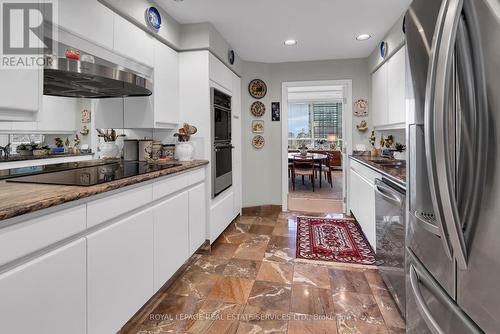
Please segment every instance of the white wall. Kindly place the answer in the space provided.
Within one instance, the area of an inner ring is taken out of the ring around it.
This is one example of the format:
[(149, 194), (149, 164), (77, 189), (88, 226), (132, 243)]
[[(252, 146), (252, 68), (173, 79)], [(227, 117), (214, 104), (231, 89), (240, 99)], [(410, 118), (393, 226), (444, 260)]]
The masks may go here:
[[(334, 80), (352, 80), (353, 100), (361, 98), (369, 99), (370, 93), (370, 83), (367, 59), (347, 59), (345, 60), (337, 60), (267, 64), (263, 63), (243, 62), (242, 89), (242, 123), (243, 207), (255, 206), (272, 204), (281, 206), (281, 149), (282, 145), (281, 122), (271, 122), (271, 102), (281, 102), (281, 96), (282, 82), (299, 81)], [(264, 148), (260, 150), (254, 149), (251, 144), (252, 135), (251, 128), (251, 122), (255, 119), (250, 113), (250, 106), (255, 100), (248, 93), (248, 85), (251, 80), (259, 77), (267, 84), (268, 93), (261, 101), (266, 105), (266, 113), (262, 119), (265, 121), (265, 131), (263, 135), (266, 141)], [(361, 133), (354, 128), (360, 119), (353, 118), (353, 144), (361, 143), (368, 145), (369, 132)], [(366, 121), (370, 124), (369, 116)]]

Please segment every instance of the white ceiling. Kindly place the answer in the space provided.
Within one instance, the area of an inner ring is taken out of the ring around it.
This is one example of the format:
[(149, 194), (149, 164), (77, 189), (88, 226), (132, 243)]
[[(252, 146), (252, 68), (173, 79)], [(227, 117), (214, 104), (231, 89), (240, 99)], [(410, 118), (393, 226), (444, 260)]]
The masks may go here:
[[(157, 3), (182, 24), (191, 23), (211, 22), (243, 60), (262, 62), (280, 62), (367, 57), (375, 48), (379, 42), (408, 7), (411, 0), (186, 0), (179, 2), (172, 0), (156, 0)], [(297, 39), (298, 45), (286, 48), (283, 43), (285, 39)], [(363, 33), (369, 33), (373, 37), (366, 41), (357, 41), (355, 37)]]

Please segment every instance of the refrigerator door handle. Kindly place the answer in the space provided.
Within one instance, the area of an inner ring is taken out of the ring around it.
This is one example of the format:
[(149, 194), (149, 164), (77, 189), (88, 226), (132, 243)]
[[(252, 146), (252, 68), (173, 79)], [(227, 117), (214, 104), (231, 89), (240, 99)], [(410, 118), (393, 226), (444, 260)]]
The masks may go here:
[(467, 333), (474, 334), (485, 334), (448, 295), (441, 287), (437, 281), (436, 281), (417, 257), (409, 248), (408, 250), (410, 266), (409, 267), (410, 285), (416, 300), (417, 308), (430, 330), (434, 334), (448, 334), (439, 325), (432, 315), (432, 313), (426, 303), (420, 288), (421, 285), (425, 287), (446, 309), (452, 313), (456, 319), (460, 321), (460, 325), (465, 328)]
[(423, 296), (420, 290), (419, 285), (419, 279), (415, 268), (413, 264), (410, 264), (410, 283), (417, 306), (419, 313), (422, 315), (425, 322), (432, 333), (433, 334), (446, 334), (433, 317), (431, 312), (426, 304)]
[(425, 150), (427, 164), (429, 184), (434, 211), (439, 228), (442, 242), (445, 253), (450, 260), (453, 258), (453, 252), (446, 225), (445, 224), (445, 217), (442, 209), (443, 205), (441, 201), (440, 190), (438, 184), (438, 180), (436, 162), (434, 124), (434, 103), (436, 95), (437, 67), (439, 56), (439, 50), (444, 30), (444, 25), (446, 21), (449, 6), (451, 2), (456, 0), (444, 0), (439, 12), (437, 20), (437, 25), (432, 44), (430, 61), (428, 72), (428, 80), (426, 86), (424, 116)]

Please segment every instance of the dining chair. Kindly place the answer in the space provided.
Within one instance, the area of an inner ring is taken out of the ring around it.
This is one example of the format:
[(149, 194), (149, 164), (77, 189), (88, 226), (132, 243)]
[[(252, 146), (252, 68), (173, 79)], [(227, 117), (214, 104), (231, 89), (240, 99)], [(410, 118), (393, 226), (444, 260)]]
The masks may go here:
[(302, 181), (304, 185), (304, 180), (305, 176), (309, 176), (312, 184), (313, 192), (315, 191), (315, 175), (314, 160), (311, 158), (293, 158), (292, 175), (292, 181), (293, 191), (295, 191), (295, 182), (296, 176), (302, 176)]
[(333, 164), (334, 154), (331, 152), (326, 152), (327, 158), (322, 165), (322, 172), (324, 172), (325, 178), (331, 186), (333, 188), (332, 172), (333, 168)]

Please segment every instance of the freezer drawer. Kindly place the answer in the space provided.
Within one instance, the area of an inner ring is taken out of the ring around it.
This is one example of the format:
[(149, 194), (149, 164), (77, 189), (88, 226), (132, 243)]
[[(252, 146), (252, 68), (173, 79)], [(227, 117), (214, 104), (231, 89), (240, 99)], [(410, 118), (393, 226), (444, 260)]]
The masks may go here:
[(406, 320), (407, 328), (406, 334), (484, 334), (467, 315), (446, 292), (432, 276), (430, 272), (425, 268), (423, 264), (411, 250), (407, 248), (407, 268), (406, 273), (407, 297), (407, 316)]
[(441, 286), (449, 295), (454, 296), (455, 292), (454, 285), (455, 287), (454, 276), (454, 266), (452, 261), (448, 258), (443, 249), (441, 237), (429, 231), (423, 220), (416, 218), (414, 214), (409, 214), (409, 220), (407, 224), (406, 238), (407, 246), (415, 254)]

